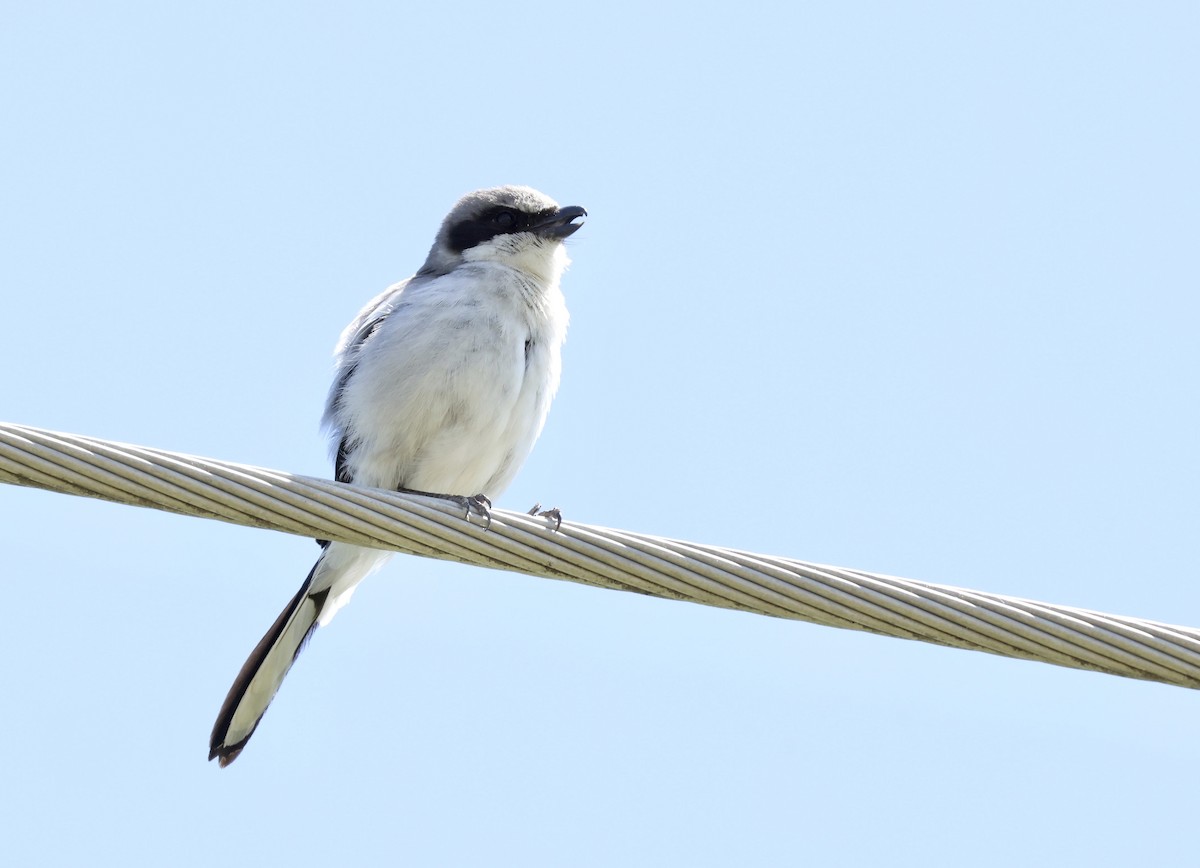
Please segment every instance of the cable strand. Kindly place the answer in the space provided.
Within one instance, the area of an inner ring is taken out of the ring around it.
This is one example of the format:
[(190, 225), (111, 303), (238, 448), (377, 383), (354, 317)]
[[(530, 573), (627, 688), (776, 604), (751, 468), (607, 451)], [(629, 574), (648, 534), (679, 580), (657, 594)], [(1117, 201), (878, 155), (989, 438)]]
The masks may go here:
[(1200, 689), (1200, 630), (861, 571), (569, 522), (553, 531), (551, 519), (494, 509), (488, 529), (468, 520), (459, 506), (438, 498), (358, 487), (279, 471), (0, 422), (0, 481), (279, 531), (708, 605)]

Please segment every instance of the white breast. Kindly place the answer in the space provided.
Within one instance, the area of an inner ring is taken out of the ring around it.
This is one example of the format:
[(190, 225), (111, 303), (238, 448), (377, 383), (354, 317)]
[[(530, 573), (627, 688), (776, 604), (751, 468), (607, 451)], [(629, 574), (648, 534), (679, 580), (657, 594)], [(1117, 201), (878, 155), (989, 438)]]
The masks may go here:
[(395, 308), (363, 346), (340, 398), (333, 423), (343, 433), (350, 432), (357, 441), (348, 465), (357, 484), (450, 494), (499, 496), (521, 466), (542, 428), (560, 376), (560, 348), (566, 333), (567, 313), (556, 276), (549, 284), (501, 264), (481, 262), (460, 266), (448, 275), (406, 287)]

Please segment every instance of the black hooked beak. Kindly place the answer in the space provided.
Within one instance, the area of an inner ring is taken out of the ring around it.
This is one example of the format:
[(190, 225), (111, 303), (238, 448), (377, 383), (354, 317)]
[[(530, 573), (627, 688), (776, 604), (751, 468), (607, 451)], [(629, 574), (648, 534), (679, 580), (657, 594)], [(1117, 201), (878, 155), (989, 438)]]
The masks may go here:
[(566, 206), (541, 218), (530, 227), (533, 232), (540, 236), (561, 240), (567, 238), (581, 227), (583, 223), (573, 223), (576, 219), (587, 216), (587, 210), (579, 206)]

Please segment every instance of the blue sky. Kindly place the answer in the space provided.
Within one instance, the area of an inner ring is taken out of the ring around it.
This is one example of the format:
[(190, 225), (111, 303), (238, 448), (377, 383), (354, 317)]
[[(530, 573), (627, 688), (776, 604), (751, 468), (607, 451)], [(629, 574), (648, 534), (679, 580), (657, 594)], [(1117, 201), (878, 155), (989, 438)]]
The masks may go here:
[[(1196, 458), (1200, 226), (1200, 14), (1194, 4), (465, 4), (446, 7), (391, 4), (10, 4), (0, 31), (0, 225), (6, 330), (0, 349), (0, 419), (318, 475), (330, 473), (318, 422), (338, 332), (368, 298), (420, 265), (442, 215), (463, 191), (521, 182), (590, 211), (564, 285), (573, 317), (562, 388), (539, 446), (500, 506), (557, 503), (571, 519), (1178, 623), (1200, 625), (1195, 553), (1200, 477)], [(0, 487), (10, 617), (1, 637), (7, 747), (0, 827), (14, 864), (758, 865), (793, 864), (1193, 864), (1197, 694), (1181, 689), (418, 559), (396, 559), (310, 644), (243, 757), (227, 771), (205, 762), (208, 730), (237, 667), (306, 574), (317, 549), (309, 540), (24, 489)]]

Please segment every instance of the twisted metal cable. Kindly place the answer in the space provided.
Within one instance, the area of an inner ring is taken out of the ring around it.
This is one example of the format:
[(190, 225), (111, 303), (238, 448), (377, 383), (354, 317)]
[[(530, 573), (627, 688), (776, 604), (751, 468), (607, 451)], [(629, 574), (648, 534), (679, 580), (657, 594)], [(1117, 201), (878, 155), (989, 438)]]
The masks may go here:
[(1196, 688), (1200, 687), (1200, 630), (859, 571), (568, 522), (553, 532), (550, 520), (495, 509), (488, 529), (465, 520), (462, 509), (442, 499), (358, 487), (266, 469), (0, 422), (0, 481), (298, 534), (710, 605)]

